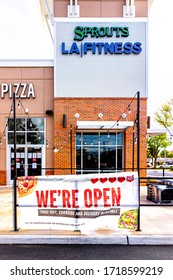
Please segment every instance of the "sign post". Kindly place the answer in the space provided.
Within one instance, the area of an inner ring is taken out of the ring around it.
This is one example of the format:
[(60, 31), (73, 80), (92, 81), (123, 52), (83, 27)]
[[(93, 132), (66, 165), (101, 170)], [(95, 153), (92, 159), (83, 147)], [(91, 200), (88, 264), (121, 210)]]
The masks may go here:
[(13, 212), (14, 210), (14, 215), (13, 219), (14, 223), (14, 231), (17, 231), (17, 176), (16, 159), (16, 97), (14, 92), (13, 95), (13, 114), (14, 128), (14, 132), (13, 130), (14, 134), (14, 171), (13, 188), (13, 198), (14, 204), (13, 202), (14, 207)]

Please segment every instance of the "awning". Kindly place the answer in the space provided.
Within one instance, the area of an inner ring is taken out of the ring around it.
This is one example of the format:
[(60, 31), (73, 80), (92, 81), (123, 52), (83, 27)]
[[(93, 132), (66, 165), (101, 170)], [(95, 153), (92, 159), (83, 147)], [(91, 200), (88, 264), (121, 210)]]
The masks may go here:
[(80, 130), (90, 129), (90, 130), (94, 129), (93, 130), (97, 129), (98, 130), (110, 130), (114, 129), (122, 130), (127, 129), (129, 127), (133, 127), (134, 123), (133, 121), (117, 121), (119, 122), (113, 121), (77, 121), (77, 129)]

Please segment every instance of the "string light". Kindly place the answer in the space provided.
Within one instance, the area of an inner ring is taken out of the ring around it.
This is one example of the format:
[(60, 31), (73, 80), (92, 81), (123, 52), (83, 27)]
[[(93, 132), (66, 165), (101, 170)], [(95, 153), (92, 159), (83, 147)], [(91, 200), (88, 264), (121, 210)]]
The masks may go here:
[(53, 148), (54, 153), (56, 153), (60, 150), (56, 147)]
[(126, 116), (126, 113), (123, 113), (122, 116), (122, 118), (126, 118), (127, 114)]
[(127, 115), (126, 114), (127, 110), (130, 115), (131, 111), (130, 107), (135, 98), (136, 98), (137, 94), (137, 92), (134, 97), (132, 99), (130, 103), (130, 105), (129, 103), (123, 114), (121, 114), (121, 116), (116, 120), (118, 121), (114, 121), (116, 122), (109, 128), (107, 132), (109, 133), (110, 129), (111, 130), (116, 124), (118, 128), (119, 125), (119, 122), (121, 118), (126, 118)]
[[(5, 128), (0, 136), (0, 145), (2, 145), (2, 136), (5, 140), (6, 136), (6, 129), (8, 126), (8, 120), (13, 112), (13, 103), (10, 108), (10, 111), (8, 116), (7, 119), (6, 123)], [(18, 107), (19, 108), (21, 108), (22, 107), (29, 121), (29, 125), (32, 129), (33, 125), (31, 118), (28, 113), (28, 108), (25, 108), (22, 103), (20, 99), (19, 98)], [(44, 138), (45, 144), (46, 142), (46, 146), (48, 149), (49, 145), (53, 147), (53, 151), (54, 149), (56, 153), (57, 152), (60, 150), (58, 148), (54, 146), (55, 145), (51, 143), (51, 142)], [(62, 150), (64, 147), (64, 145), (62, 145), (67, 143), (67, 140), (60, 136), (59, 137), (63, 140), (63, 144), (60, 145)], [(40, 132), (38, 135), (38, 139), (41, 139), (41, 135)]]
[(18, 109), (22, 108), (21, 107), (20, 101), (19, 99), (18, 105)]

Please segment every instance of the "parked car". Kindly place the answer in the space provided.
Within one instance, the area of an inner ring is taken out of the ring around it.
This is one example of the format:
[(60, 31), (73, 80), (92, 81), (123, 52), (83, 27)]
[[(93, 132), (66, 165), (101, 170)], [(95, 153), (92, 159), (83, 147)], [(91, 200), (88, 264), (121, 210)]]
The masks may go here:
[(166, 162), (158, 166), (160, 168), (169, 168), (173, 167), (173, 162)]
[(147, 167), (152, 167), (152, 163), (151, 162), (147, 162)]

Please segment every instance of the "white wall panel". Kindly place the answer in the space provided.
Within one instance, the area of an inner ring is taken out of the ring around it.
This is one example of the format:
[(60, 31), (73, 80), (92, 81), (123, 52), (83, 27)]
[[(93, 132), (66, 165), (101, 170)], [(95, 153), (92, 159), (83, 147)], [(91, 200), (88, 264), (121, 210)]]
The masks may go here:
[[(133, 97), (137, 91), (141, 91), (141, 97), (147, 97), (147, 21), (124, 21), (107, 22), (103, 20), (103, 22), (92, 21), (88, 22), (79, 21), (80, 19), (77, 22), (65, 22), (57, 21), (55, 24), (55, 91), (55, 97)], [(86, 55), (77, 55), (76, 53), (63, 55), (61, 52), (61, 46), (62, 42), (65, 42), (65, 49), (69, 50), (75, 41), (80, 50), (85, 42), (95, 43), (94, 42), (112, 43), (120, 42), (124, 43), (129, 42), (133, 43), (137, 42), (141, 42), (142, 46), (142, 51), (138, 54), (104, 54), (102, 51), (102, 54), (92, 54), (90, 50)], [(129, 37), (112, 37), (94, 38), (88, 37), (79, 42), (73, 40), (74, 34), (74, 28), (77, 26), (98, 26), (96, 27), (127, 26), (129, 29)]]

